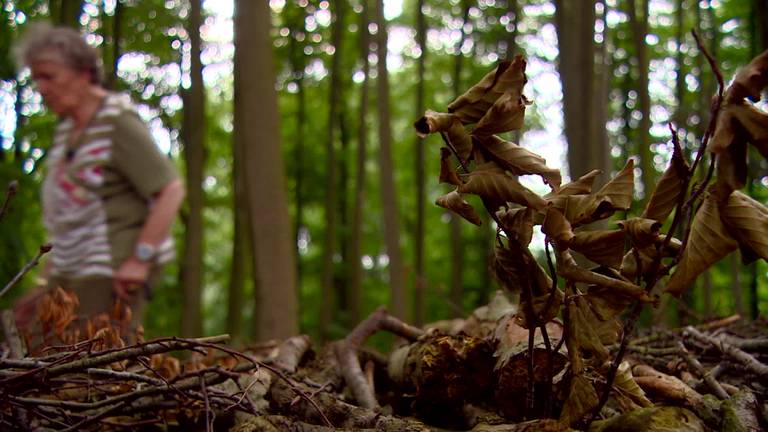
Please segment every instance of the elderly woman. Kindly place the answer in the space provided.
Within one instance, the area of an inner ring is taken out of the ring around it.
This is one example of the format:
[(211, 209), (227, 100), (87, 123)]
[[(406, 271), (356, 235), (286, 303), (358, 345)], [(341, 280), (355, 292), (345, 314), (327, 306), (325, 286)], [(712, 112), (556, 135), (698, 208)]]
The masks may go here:
[[(31, 27), (15, 47), (19, 63), (29, 67), (32, 78), (47, 107), (60, 118), (47, 159), (47, 169), (42, 191), (44, 223), (53, 248), (41, 274), (50, 288), (59, 286), (77, 293), (80, 303), (80, 316), (86, 318), (110, 310), (115, 300), (122, 300), (132, 308), (134, 325), (140, 323), (147, 288), (160, 277), (159, 265), (172, 259), (174, 249), (168, 232), (184, 197), (184, 189), (171, 162), (157, 147), (146, 125), (140, 118), (127, 96), (109, 92), (102, 85), (101, 62), (98, 53), (74, 29), (38, 24)], [(33, 317), (33, 300), (28, 299), (15, 310), (21, 327)]]

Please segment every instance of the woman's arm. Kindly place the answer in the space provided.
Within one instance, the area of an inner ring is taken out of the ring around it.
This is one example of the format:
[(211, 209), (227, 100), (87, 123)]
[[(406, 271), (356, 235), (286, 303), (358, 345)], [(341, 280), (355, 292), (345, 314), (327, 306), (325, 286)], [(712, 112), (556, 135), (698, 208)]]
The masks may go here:
[[(155, 197), (146, 220), (137, 239), (137, 244), (148, 244), (156, 249), (170, 235), (170, 229), (185, 195), (185, 190), (181, 180), (175, 179), (163, 188)], [(122, 299), (127, 299), (132, 291), (147, 281), (152, 264), (152, 261), (141, 261), (133, 254), (118, 268), (114, 276), (114, 288), (116, 295)]]

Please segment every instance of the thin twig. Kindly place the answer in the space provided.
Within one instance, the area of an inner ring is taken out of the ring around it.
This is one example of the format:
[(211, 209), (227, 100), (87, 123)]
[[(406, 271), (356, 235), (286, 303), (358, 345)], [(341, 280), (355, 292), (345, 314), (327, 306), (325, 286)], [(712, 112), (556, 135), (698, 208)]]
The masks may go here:
[(36, 256), (22, 268), (20, 272), (14, 276), (14, 278), (9, 282), (5, 286), (0, 293), (0, 298), (21, 280), (22, 277), (27, 273), (34, 267), (38, 265), (41, 257), (47, 253), (52, 249), (52, 244), (46, 243), (40, 247), (38, 252)]
[(16, 194), (18, 190), (18, 183), (15, 179), (9, 183), (9, 184), (6, 190), (6, 195), (4, 201), (0, 210), (0, 221), (4, 218), (7, 212), (10, 202)]

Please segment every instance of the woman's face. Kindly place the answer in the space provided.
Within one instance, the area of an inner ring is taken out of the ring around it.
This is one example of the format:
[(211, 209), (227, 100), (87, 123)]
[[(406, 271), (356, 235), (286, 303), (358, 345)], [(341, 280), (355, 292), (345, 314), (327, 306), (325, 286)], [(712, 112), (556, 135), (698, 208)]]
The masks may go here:
[(90, 74), (84, 71), (77, 70), (59, 61), (49, 60), (38, 60), (31, 63), (32, 78), (45, 103), (53, 112), (62, 117), (71, 116), (82, 103), (82, 97), (90, 86)]

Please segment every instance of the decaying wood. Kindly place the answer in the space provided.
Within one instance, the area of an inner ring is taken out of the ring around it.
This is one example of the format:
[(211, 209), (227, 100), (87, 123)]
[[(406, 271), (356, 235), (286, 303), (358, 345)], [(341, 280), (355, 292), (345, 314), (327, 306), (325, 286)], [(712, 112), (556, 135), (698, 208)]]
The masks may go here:
[(730, 357), (735, 361), (743, 365), (747, 370), (756, 375), (757, 378), (764, 382), (768, 382), (768, 366), (759, 361), (753, 356), (746, 352), (724, 341), (715, 339), (704, 334), (692, 327), (686, 327), (685, 332), (686, 335), (693, 337), (699, 341), (717, 348), (723, 354)]

